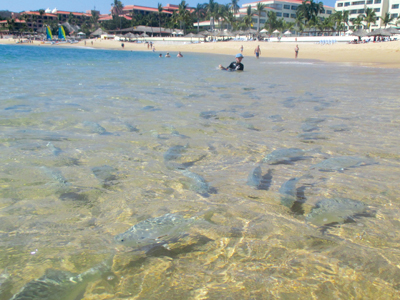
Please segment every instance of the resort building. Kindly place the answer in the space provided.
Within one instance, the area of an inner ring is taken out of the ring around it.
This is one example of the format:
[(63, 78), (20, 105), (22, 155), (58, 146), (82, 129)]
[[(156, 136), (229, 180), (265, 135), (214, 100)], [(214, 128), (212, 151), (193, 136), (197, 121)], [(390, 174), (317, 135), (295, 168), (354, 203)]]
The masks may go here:
[[(278, 19), (282, 18), (287, 22), (294, 22), (296, 18), (296, 12), (298, 7), (302, 4), (303, 0), (269, 0), (265, 1), (259, 1), (242, 4), (242, 6), (239, 10), (235, 15), (237, 19), (242, 18), (247, 15), (247, 10), (248, 6), (252, 6), (252, 12), (255, 13), (258, 2), (266, 5), (265, 10), (260, 17), (260, 24), (258, 24), (258, 16), (254, 15), (252, 18), (253, 28), (255, 29), (259, 27), (263, 28), (268, 18), (266, 13), (269, 11), (274, 11)], [(226, 29), (228, 25), (227, 23), (221, 24), (222, 20), (208, 20), (200, 22), (199, 26), (203, 29), (210, 29), (214, 24), (214, 28), (221, 28), (221, 26)], [(332, 7), (326, 6), (324, 4), (324, 12), (320, 13), (319, 16), (321, 18), (326, 18), (333, 14), (336, 10)], [(197, 27), (197, 22), (192, 25)]]
[(4, 33), (5, 34), (10, 32), (9, 28), (12, 28), (11, 32), (12, 31), (20, 31), (25, 29), (26, 27), (26, 22), (25, 20), (21, 20), (16, 18), (17, 19), (10, 19), (9, 21), (5, 20), (0, 21), (0, 33)]
[[(376, 23), (371, 25), (371, 29), (376, 29), (384, 26), (380, 17), (384, 18), (387, 12), (390, 15), (395, 18), (399, 17), (400, 13), (400, 0), (368, 0), (356, 1), (344, 0), (340, 0), (335, 2), (335, 7), (336, 11), (349, 11), (349, 18), (351, 19), (355, 18), (359, 15), (364, 13), (366, 8), (370, 8), (373, 9), (376, 15)], [(346, 25), (346, 30), (349, 29)]]
[(49, 23), (54, 22), (60, 23), (69, 22), (72, 24), (80, 26), (87, 20), (91, 17), (91, 11), (87, 11), (86, 13), (77, 12), (59, 11), (57, 9), (51, 10), (47, 9), (44, 11), (25, 11), (21, 13), (13, 13), (11, 16), (15, 23), (23, 21), (25, 23), (27, 30), (36, 32), (40, 28)]
[[(246, 13), (247, 9), (249, 5), (252, 7), (252, 11), (255, 12), (257, 4), (260, 3), (266, 5), (265, 10), (266, 12), (263, 12), (260, 17), (260, 28), (263, 28), (267, 18), (267, 11), (274, 11), (276, 14), (278, 19), (283, 18), (287, 22), (294, 22), (296, 18), (296, 12), (298, 7), (302, 4), (303, 0), (269, 0), (265, 1), (259, 1), (243, 4), (239, 11), (240, 16), (243, 17)], [(324, 5), (324, 11), (318, 15), (321, 18), (327, 18), (335, 12), (335, 8)], [(253, 20), (253, 24), (254, 28), (258, 28), (258, 17), (254, 15)]]

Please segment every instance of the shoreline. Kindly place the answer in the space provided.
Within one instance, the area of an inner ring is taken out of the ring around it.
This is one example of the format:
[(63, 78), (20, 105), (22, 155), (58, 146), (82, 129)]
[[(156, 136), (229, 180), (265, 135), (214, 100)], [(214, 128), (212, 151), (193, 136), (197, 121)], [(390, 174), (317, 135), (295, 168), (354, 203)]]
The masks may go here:
[[(235, 41), (228, 41), (226, 42), (194, 43), (184, 44), (165, 44), (154, 42), (155, 52), (164, 54), (169, 51), (171, 56), (175, 56), (180, 50), (183, 55), (187, 52), (232, 55), (239, 53), (242, 44), (244, 48), (243, 55), (246, 57), (251, 57), (255, 59), (254, 50), (259, 44), (261, 49), (261, 58), (271, 57), (278, 58), (294, 59), (294, 48), (297, 43), (300, 49), (298, 60), (309, 59), (325, 62), (382, 68), (400, 68), (400, 41), (360, 44), (337, 43), (332, 45), (322, 45), (309, 42), (298, 43), (288, 42), (269, 42), (249, 41), (245, 42)], [(76, 44), (63, 44), (59, 45), (43, 44), (37, 40), (30, 44), (16, 44), (15, 39), (0, 39), (0, 44), (9, 45), (34, 45), (60, 47), (70, 47), (102, 49), (109, 50), (132, 51), (152, 51), (147, 49), (147, 44), (143, 43), (134, 43), (109, 40), (86, 40), (86, 47), (83, 40)], [(123, 42), (125, 46), (123, 50), (121, 46)]]

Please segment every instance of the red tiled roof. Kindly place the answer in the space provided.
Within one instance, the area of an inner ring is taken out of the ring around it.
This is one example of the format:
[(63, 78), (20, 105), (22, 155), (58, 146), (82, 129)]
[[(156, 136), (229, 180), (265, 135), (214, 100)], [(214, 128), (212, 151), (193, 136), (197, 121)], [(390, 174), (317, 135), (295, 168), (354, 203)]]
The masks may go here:
[[(140, 10), (145, 11), (158, 12), (158, 9), (156, 8), (148, 7), (133, 5), (126, 5), (128, 6), (124, 6), (123, 11)], [(171, 12), (164, 10), (163, 9), (162, 13), (172, 14)]]
[[(98, 20), (99, 21), (105, 21), (112, 20), (112, 15), (105, 15), (101, 16)], [(132, 17), (124, 15), (120, 15), (120, 17), (122, 17), (129, 21), (132, 20)]]
[[(26, 12), (22, 12), (22, 14), (35, 15), (40, 15), (40, 13), (36, 11), (24, 11)], [(57, 15), (48, 13), (44, 13), (43, 16), (48, 16), (57, 18)]]
[(260, 0), (262, 1), (257, 1), (249, 3), (243, 4), (247, 6), (249, 5), (253, 5), (261, 2), (287, 2), (298, 3), (300, 4), (304, 1), (300, 0), (268, 0), (270, 1), (266, 0)]
[(57, 11), (56, 15), (57, 14), (68, 14), (68, 15), (72, 13), (72, 15), (79, 16), (91, 16), (91, 14), (76, 12), (61, 11)]
[(110, 15), (102, 17), (101, 17), (97, 20), (99, 21), (103, 21), (112, 20), (112, 16)]

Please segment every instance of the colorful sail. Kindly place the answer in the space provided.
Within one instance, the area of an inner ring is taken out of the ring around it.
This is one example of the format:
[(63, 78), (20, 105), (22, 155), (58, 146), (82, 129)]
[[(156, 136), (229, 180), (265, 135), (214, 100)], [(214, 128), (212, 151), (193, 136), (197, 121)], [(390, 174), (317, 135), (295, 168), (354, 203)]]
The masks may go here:
[(60, 25), (59, 28), (58, 34), (58, 38), (62, 40), (66, 40), (66, 36), (65, 31), (62, 25)]
[(52, 40), (53, 38), (51, 31), (49, 26), (46, 26), (46, 30), (47, 38), (48, 40)]

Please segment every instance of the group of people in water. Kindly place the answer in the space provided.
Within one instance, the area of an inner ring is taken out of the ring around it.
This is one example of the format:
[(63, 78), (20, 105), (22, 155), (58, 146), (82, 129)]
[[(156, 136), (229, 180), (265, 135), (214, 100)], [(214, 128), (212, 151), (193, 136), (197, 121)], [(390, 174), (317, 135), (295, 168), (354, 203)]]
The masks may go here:
[[(184, 56), (180, 53), (182, 52), (178, 52), (177, 57), (180, 58)], [(171, 57), (169, 53), (168, 51), (164, 57), (169, 58)], [(159, 56), (161, 59), (163, 57), (161, 53), (160, 52)]]

